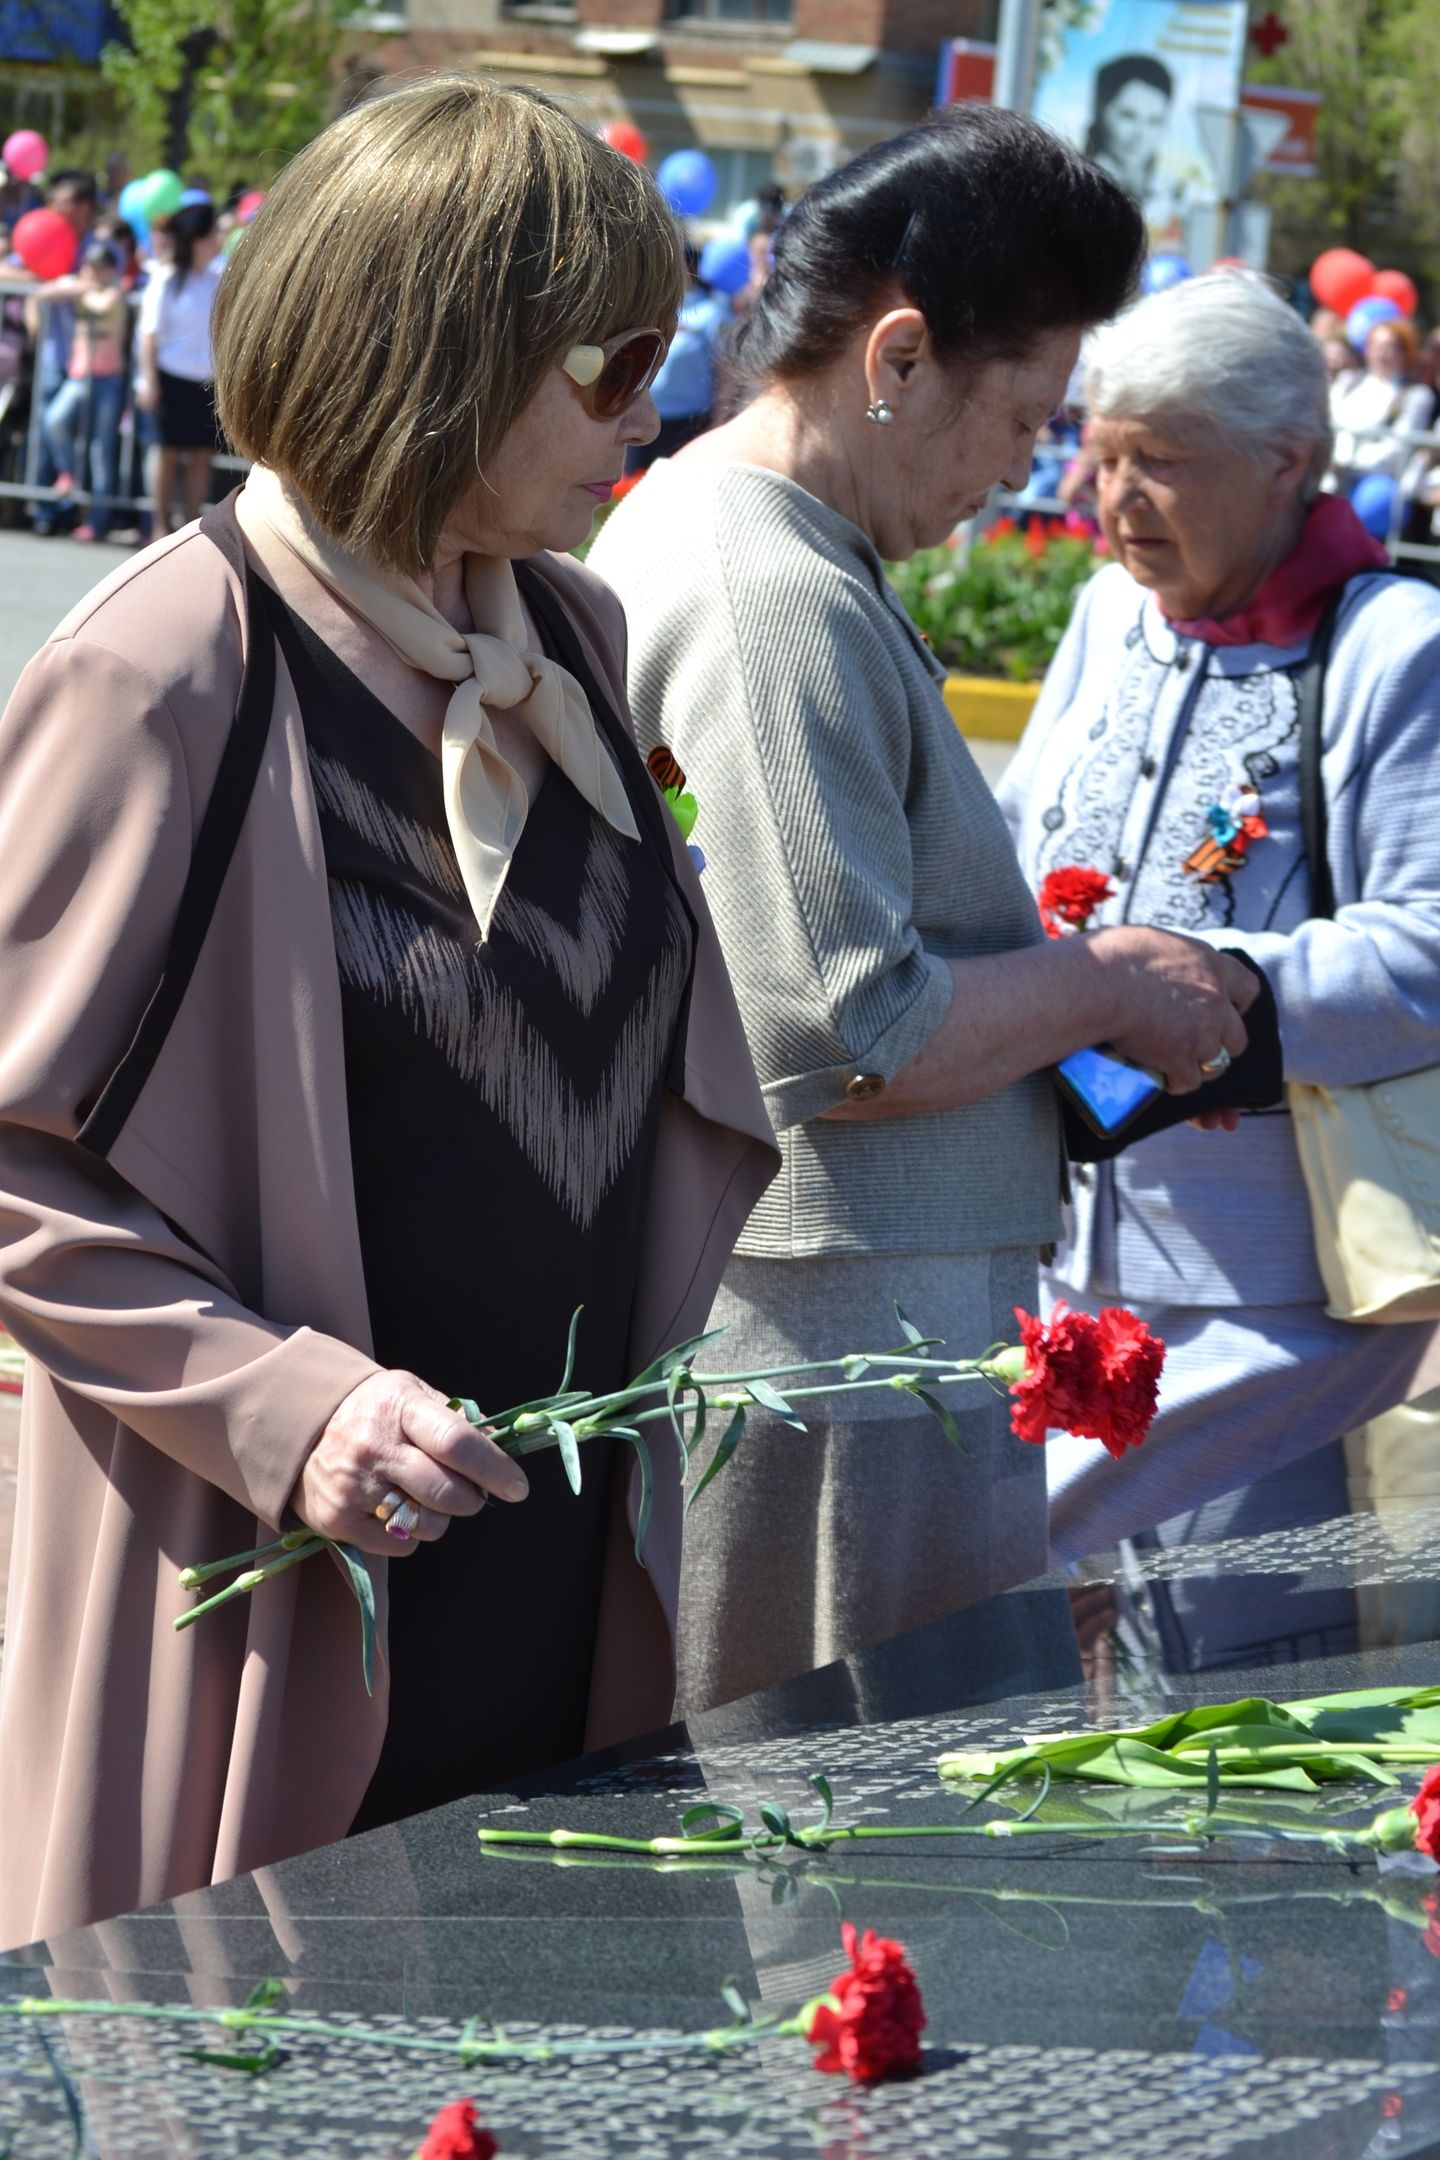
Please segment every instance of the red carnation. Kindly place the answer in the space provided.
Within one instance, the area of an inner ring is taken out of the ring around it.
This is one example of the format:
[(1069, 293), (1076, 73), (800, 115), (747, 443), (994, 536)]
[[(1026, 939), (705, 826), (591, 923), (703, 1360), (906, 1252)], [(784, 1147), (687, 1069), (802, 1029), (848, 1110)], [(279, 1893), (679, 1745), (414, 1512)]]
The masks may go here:
[(1144, 1440), (1157, 1408), (1158, 1383), (1164, 1360), (1164, 1345), (1141, 1320), (1123, 1308), (1104, 1308), (1097, 1318), (1059, 1304), (1048, 1325), (1016, 1308), (1025, 1358), (1025, 1373), (1011, 1385), (1011, 1428), (1021, 1440), (1040, 1445), (1051, 1428), (1099, 1439), (1115, 1459)]
[(493, 2160), (500, 2148), (493, 2134), (479, 2123), (473, 2101), (467, 2098), (448, 2104), (435, 2117), (415, 2160)]
[(1113, 896), (1114, 889), (1110, 879), (1097, 869), (1078, 866), (1062, 866), (1048, 873), (1041, 884), (1038, 895), (1039, 913), (1048, 936), (1059, 937), (1068, 929), (1084, 930), (1096, 908)]
[(1409, 1805), (1416, 1822), (1414, 1837), (1415, 1848), (1440, 1862), (1440, 1764), (1427, 1770), (1419, 1791)]
[(843, 2073), (859, 2083), (871, 2083), (915, 2071), (921, 2059), (920, 2034), (926, 2022), (920, 1991), (902, 1945), (867, 1929), (862, 1940), (848, 1921), (842, 1925), (842, 1941), (852, 1967), (832, 1980), (828, 1997), (814, 2006), (805, 2037), (820, 2049), (813, 2067), (826, 2073)]
[(1427, 1923), (1423, 1939), (1424, 1946), (1431, 1955), (1440, 1958), (1440, 1897), (1433, 1891), (1427, 1893), (1422, 1900), (1422, 1908), (1427, 1916)]

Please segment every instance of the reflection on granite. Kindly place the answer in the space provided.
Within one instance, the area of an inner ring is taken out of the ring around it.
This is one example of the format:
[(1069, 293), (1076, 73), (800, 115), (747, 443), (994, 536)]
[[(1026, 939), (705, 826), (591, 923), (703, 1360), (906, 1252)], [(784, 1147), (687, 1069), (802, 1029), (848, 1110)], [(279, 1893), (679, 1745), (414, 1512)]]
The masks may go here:
[[(756, 2012), (791, 2012), (835, 1973), (842, 1917), (902, 1938), (917, 1964), (929, 2015), (926, 2074), (867, 2093), (815, 2075), (801, 2043), (772, 2041), (731, 2053), (622, 2055), (464, 2072), (439, 2058), (340, 2040), (287, 2042), (280, 2066), (257, 2080), (195, 2061), (189, 2049), (228, 2044), (222, 2029), (71, 2019), (0, 2022), (0, 2148), (23, 2160), (88, 2150), (111, 2160), (296, 2154), (403, 2160), (444, 2100), (472, 2091), (506, 2153), (568, 2160), (746, 2154), (813, 2160), (1085, 2160), (1096, 2153), (1187, 2160), (1384, 2160), (1440, 2151), (1440, 1918), (1427, 1905), (1440, 1880), (1416, 1855), (1362, 1867), (1268, 1844), (1165, 1855), (1138, 1838), (871, 1844), (754, 1862), (481, 1849), (474, 1825), (568, 1827), (637, 1837), (670, 1832), (699, 1795), (753, 1809), (771, 1799), (810, 1820), (812, 1771), (830, 1777), (839, 1822), (900, 1826), (958, 1820), (964, 1801), (937, 1780), (937, 1755), (1254, 1689), (1280, 1695), (1437, 1679), (1435, 1645), (1427, 1641), (1247, 1674), (1109, 1673), (1103, 1697), (1083, 1685), (1064, 1585), (1045, 1581), (655, 1738), (137, 1914), (0, 1959), (0, 1993), (227, 2007), (269, 1974), (285, 1980), (290, 2009), (405, 2039), (458, 2038), (468, 2019), (503, 2020), (516, 2035), (699, 2031), (726, 2021), (720, 1988), (731, 1979)], [(1319, 1524), (1300, 1534), (1284, 1571), (1266, 1564), (1271, 1538), (1190, 1556), (1239, 1580), (1327, 1568), (1352, 1585), (1381, 1562), (1368, 1525)], [(1434, 1577), (1440, 1506), (1386, 1539), (1386, 1582)], [(1325, 1820), (1374, 1809), (1374, 1793), (1347, 1787), (1307, 1802)]]

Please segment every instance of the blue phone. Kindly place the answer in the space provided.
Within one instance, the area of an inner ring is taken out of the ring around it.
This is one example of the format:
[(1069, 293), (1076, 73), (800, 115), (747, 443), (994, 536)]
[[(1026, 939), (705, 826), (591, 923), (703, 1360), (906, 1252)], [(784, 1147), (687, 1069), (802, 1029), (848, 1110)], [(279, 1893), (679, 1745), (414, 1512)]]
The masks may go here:
[(1163, 1090), (1162, 1081), (1155, 1074), (1101, 1047), (1078, 1050), (1059, 1062), (1058, 1077), (1087, 1123), (1102, 1137), (1109, 1138), (1127, 1127)]

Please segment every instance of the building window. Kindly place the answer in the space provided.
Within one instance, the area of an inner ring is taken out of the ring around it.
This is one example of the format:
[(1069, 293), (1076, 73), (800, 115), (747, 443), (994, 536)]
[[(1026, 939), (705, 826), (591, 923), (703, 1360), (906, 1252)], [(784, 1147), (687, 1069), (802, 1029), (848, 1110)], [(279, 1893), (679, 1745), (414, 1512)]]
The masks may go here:
[(702, 20), (727, 23), (789, 25), (793, 17), (793, 0), (666, 0), (666, 20)]

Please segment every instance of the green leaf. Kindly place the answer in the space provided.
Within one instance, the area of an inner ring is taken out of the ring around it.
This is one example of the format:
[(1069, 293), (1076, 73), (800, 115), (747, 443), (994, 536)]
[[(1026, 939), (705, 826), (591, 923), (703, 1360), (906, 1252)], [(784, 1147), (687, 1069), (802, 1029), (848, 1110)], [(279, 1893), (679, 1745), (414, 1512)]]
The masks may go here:
[(1207, 1813), (1213, 1813), (1218, 1803), (1220, 1791), (1220, 1774), (1218, 1750), (1213, 1741), (1207, 1755)]
[(746, 1414), (744, 1406), (735, 1410), (704, 1472), (687, 1499), (685, 1510), (686, 1517), (702, 1493), (728, 1461), (743, 1434)]
[(909, 1391), (928, 1408), (939, 1423), (948, 1441), (962, 1452), (968, 1454), (970, 1451), (959, 1426), (948, 1406), (940, 1399), (921, 1386), (916, 1386)]
[(786, 1842), (796, 1842), (790, 1815), (784, 1808), (772, 1803), (761, 1803), (759, 1810), (761, 1821), (768, 1832)]
[(264, 2075), (278, 2065), (283, 2058), (281, 2050), (272, 2045), (260, 2050), (247, 2050), (227, 2051), (192, 2048), (185, 2051), (192, 2060), (202, 2064), (245, 2073), (254, 2078)]
[(574, 1494), (578, 1495), (581, 1490), (581, 1471), (579, 1445), (573, 1426), (562, 1419), (557, 1418), (552, 1420), (551, 1428), (558, 1448), (567, 1479)]
[(833, 1812), (833, 1790), (827, 1778), (820, 1773), (812, 1773), (809, 1782), (822, 1803), (823, 1813), (819, 1824), (815, 1826), (815, 1834), (822, 1836), (830, 1829)]
[(902, 1348), (919, 1352), (932, 1347), (943, 1347), (945, 1339), (941, 1337), (924, 1337), (914, 1325), (897, 1302), (892, 1301), (905, 1341)]
[(733, 1982), (727, 1980), (721, 1990), (722, 1998), (732, 2013), (737, 2025), (749, 2025), (752, 2021), (749, 2005)]
[(690, 1364), (696, 1351), (708, 1343), (717, 1340), (727, 1332), (723, 1327), (695, 1335), (665, 1351), (630, 1382), (629, 1386), (634, 1388), (664, 1379), (678, 1366)]
[(644, 1567), (643, 1546), (651, 1516), (654, 1492), (653, 1466), (647, 1443), (637, 1430), (630, 1429), (623, 1432), (632, 1447), (639, 1466), (641, 1485), (641, 1492), (635, 1531), (634, 1545), (635, 1559)]
[(572, 1315), (569, 1327), (563, 1372), (556, 1393), (561, 1396), (569, 1389), (573, 1373), (578, 1327), (584, 1306), (578, 1306)]
[(367, 1694), (372, 1693), (374, 1659), (377, 1635), (374, 1590), (365, 1557), (355, 1548), (339, 1540), (325, 1540), (326, 1544), (338, 1557), (347, 1573), (359, 1607), (362, 1633), (362, 1671)]
[(677, 1406), (677, 1399), (681, 1389), (687, 1384), (688, 1374), (686, 1366), (676, 1366), (668, 1377), (666, 1391), (666, 1405), (680, 1460), (682, 1485), (689, 1479), (690, 1453), (684, 1433), (682, 1416)]
[(680, 1819), (682, 1837), (701, 1843), (723, 1843), (736, 1841), (743, 1829), (744, 1817), (743, 1810), (728, 1803), (704, 1801), (692, 1805), (683, 1812)]
[(689, 1444), (683, 1448), (683, 1468), (682, 1483), (688, 1483), (693, 1457), (703, 1443), (706, 1432), (708, 1417), (708, 1403), (704, 1390), (696, 1387), (693, 1411), (693, 1424)]
[(1050, 1793), (1053, 1777), (1050, 1764), (1046, 1762), (1041, 1762), (1042, 1780), (1040, 1790), (1036, 1797), (1017, 1819), (1022, 1822), (1032, 1820), (1044, 1805)]
[(242, 2007), (248, 2011), (268, 2011), (287, 2001), (287, 1992), (284, 1982), (274, 1976), (261, 1980), (252, 1990)]
[(456, 1397), (448, 1399), (447, 1407), (459, 1413), (473, 1426), (479, 1426), (486, 1421), (477, 1403), (471, 1398)]
[(757, 1378), (746, 1382), (747, 1391), (756, 1402), (784, 1420), (791, 1427), (803, 1433), (807, 1430), (803, 1420), (795, 1413), (791, 1406), (775, 1388), (765, 1381)]

